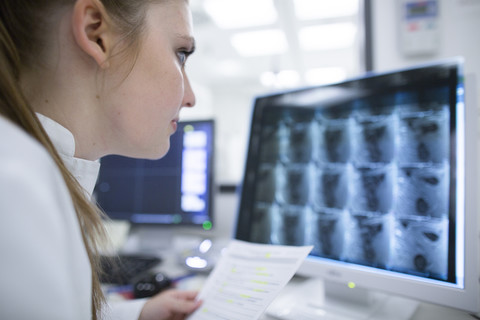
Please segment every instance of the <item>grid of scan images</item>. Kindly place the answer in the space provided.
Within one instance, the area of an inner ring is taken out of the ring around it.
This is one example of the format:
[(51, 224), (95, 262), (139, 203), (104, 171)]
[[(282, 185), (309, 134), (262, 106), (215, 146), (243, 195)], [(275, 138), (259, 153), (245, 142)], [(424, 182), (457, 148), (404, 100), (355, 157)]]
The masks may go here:
[(327, 108), (269, 107), (264, 108), (257, 173), (257, 180), (252, 228), (252, 240), (257, 242), (292, 245), (314, 244), (313, 254), (323, 257), (444, 280), (448, 277), (448, 259), (450, 150), (450, 116), (448, 87), (426, 89), (422, 92), (408, 91), (363, 98)]

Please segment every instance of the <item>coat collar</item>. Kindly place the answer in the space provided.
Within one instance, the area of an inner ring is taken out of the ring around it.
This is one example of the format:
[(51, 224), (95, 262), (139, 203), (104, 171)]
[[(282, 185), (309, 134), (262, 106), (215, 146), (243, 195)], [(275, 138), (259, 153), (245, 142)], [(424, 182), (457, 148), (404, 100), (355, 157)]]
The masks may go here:
[(67, 168), (77, 180), (87, 194), (91, 197), (97, 180), (100, 168), (100, 162), (87, 160), (74, 157), (75, 151), (75, 140), (73, 134), (67, 129), (53, 120), (41, 114), (37, 113), (37, 115), (41, 123)]

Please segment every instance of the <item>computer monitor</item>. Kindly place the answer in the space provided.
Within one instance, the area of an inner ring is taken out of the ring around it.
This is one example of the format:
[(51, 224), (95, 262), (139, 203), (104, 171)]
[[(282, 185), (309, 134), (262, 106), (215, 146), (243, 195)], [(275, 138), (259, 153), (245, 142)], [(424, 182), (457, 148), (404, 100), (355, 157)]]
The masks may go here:
[[(479, 312), (480, 287), (479, 282), (479, 230), (476, 187), (477, 171), (475, 159), (477, 142), (475, 104), (464, 103), (465, 90), (461, 58), (380, 74), (371, 74), (339, 83), (261, 96), (255, 99), (252, 118), (249, 144), (236, 228), (236, 238), (250, 242), (291, 245), (313, 245), (314, 249), (299, 270), (299, 274), (323, 280), (310, 280), (297, 292), (270, 313), (284, 319), (300, 319), (298, 312), (310, 313), (311, 319), (337, 312), (351, 318), (362, 319), (379, 307), (381, 292), (411, 298), (397, 301), (414, 303), (397, 308), (387, 307), (392, 312), (403, 313), (407, 319), (415, 309), (415, 302), (420, 300), (474, 312)], [(351, 303), (343, 306), (351, 295)]]
[[(178, 123), (177, 131), (171, 136), (170, 149), (164, 157), (158, 160), (136, 159), (113, 155), (102, 158), (99, 176), (94, 192), (94, 197), (99, 205), (112, 220), (122, 220), (130, 222), (132, 233), (143, 234), (144, 239), (139, 250), (151, 250), (144, 247), (156, 245), (167, 242), (171, 234), (172, 227), (185, 227), (196, 230), (210, 230), (214, 222), (213, 206), (214, 150), (214, 120), (202, 120), (200, 121), (182, 121)], [(164, 241), (156, 241), (155, 236), (163, 236)]]

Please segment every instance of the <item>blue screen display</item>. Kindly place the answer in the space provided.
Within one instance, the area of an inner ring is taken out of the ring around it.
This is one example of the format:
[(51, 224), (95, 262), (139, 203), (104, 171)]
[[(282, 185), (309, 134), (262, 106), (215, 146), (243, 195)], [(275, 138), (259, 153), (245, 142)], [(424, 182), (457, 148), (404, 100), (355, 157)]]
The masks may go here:
[(180, 122), (176, 132), (171, 137), (169, 152), (162, 159), (156, 160), (135, 159), (119, 156), (107, 156), (101, 159), (101, 167), (98, 181), (94, 193), (97, 202), (107, 215), (113, 219), (127, 220), (133, 223), (142, 224), (197, 225), (212, 225), (212, 203), (214, 124), (213, 120)]

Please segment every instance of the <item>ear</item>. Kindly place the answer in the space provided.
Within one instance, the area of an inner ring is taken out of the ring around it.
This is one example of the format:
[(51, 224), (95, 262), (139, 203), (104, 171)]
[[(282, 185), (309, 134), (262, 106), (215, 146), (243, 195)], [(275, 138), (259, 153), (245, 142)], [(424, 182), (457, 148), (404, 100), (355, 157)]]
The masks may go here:
[(72, 24), (74, 38), (77, 44), (84, 52), (95, 60), (99, 67), (103, 69), (108, 68), (109, 65), (108, 60), (110, 53), (112, 40), (111, 25), (108, 20), (105, 9), (100, 1), (96, 0), (77, 0), (73, 9)]

